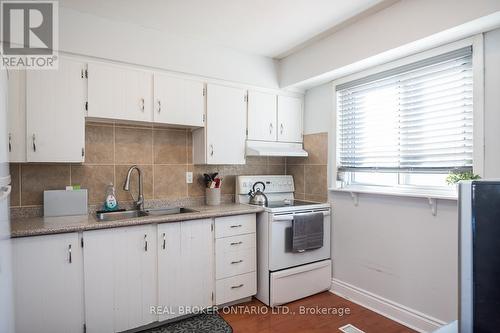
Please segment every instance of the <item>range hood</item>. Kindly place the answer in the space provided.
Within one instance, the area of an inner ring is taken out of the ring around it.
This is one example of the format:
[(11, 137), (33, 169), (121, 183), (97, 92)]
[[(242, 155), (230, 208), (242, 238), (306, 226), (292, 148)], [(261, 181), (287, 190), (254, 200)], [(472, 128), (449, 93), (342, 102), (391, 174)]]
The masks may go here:
[(301, 143), (290, 143), (278, 142), (258, 141), (254, 141), (246, 140), (246, 156), (278, 156), (301, 157), (307, 157), (308, 153), (304, 150)]

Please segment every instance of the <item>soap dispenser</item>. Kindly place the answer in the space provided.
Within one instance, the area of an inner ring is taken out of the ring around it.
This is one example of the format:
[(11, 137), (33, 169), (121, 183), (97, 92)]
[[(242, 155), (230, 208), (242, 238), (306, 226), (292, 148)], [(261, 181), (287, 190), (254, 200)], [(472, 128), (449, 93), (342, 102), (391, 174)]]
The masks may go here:
[(118, 204), (116, 197), (115, 190), (113, 183), (110, 183), (107, 188), (105, 196), (104, 207), (103, 207), (105, 211), (115, 211), (119, 209)]

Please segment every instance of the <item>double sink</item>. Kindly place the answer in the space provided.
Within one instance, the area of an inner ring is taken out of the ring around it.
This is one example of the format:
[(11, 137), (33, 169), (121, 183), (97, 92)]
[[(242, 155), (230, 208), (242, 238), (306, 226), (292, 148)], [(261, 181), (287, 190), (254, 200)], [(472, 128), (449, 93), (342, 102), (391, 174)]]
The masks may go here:
[(151, 216), (160, 216), (180, 214), (189, 213), (195, 213), (199, 211), (193, 209), (182, 207), (173, 207), (169, 208), (147, 209), (142, 211), (140, 210), (130, 210), (111, 212), (98, 212), (96, 216), (97, 221), (101, 222), (116, 221), (128, 219), (133, 218)]

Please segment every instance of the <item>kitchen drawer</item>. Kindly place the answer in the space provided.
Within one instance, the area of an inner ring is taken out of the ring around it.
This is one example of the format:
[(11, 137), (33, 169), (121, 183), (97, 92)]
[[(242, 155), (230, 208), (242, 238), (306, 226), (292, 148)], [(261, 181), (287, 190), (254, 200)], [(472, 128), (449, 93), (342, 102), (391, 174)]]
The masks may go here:
[(239, 215), (217, 218), (215, 220), (215, 237), (218, 238), (226, 237), (245, 234), (254, 233), (256, 232), (256, 218), (255, 214), (248, 214), (244, 215)]
[(216, 254), (222, 254), (226, 252), (237, 251), (250, 248), (256, 248), (256, 233), (240, 235), (235, 236), (216, 239)]
[(257, 285), (256, 280), (256, 272), (252, 272), (250, 273), (244, 274), (220, 280), (216, 281), (216, 305), (219, 305), (238, 300), (243, 298), (252, 296), (256, 294)]
[(249, 248), (245, 249), (221, 253), (216, 254), (216, 279), (220, 279), (245, 273), (251, 272), (256, 270), (256, 248)]

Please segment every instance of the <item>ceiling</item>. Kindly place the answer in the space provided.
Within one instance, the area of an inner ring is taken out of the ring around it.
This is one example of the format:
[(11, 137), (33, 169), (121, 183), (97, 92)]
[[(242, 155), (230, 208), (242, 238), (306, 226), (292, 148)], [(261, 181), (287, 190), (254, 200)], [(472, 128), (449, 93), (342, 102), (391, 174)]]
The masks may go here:
[(281, 58), (310, 40), (331, 30), (340, 24), (362, 13), (379, 6), (388, 0), (146, 0), (59, 0), (61, 6), (118, 21), (135, 24), (188, 38), (197, 39), (249, 53), (276, 58)]

